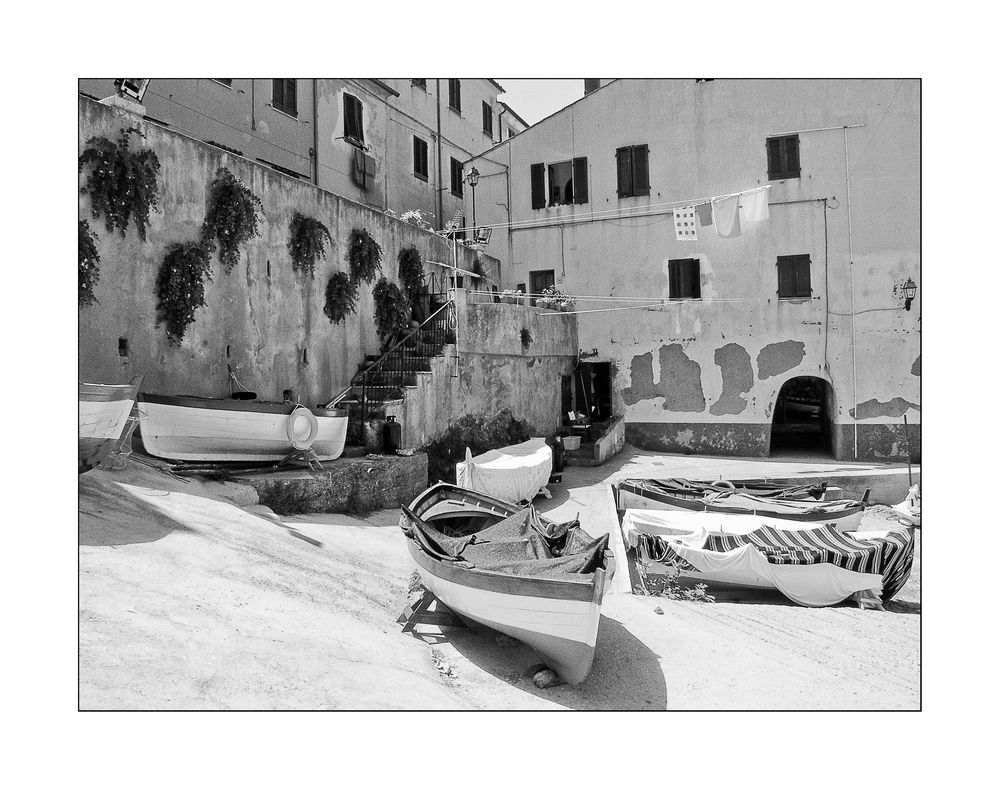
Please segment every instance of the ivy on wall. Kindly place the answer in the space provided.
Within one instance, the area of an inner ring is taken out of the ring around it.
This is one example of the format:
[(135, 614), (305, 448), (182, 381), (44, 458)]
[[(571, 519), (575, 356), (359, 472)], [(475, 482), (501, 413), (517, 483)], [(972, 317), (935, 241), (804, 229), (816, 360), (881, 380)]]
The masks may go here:
[(415, 247), (410, 247), (400, 251), (398, 258), (399, 267), (398, 272), (401, 283), (406, 294), (411, 301), (415, 300), (421, 288), (424, 274), (423, 262), (419, 252)]
[(219, 168), (211, 185), (207, 209), (202, 231), (202, 243), (210, 255), (218, 249), (225, 273), (229, 274), (239, 259), (240, 247), (251, 239), (260, 235), (259, 224), (263, 209), (260, 199), (240, 180), (225, 168)]
[(129, 149), (130, 134), (145, 138), (137, 128), (122, 128), (117, 144), (104, 137), (91, 137), (78, 160), (78, 172), (82, 173), (85, 165), (91, 168), (80, 192), (90, 196), (93, 218), (104, 217), (107, 231), (112, 232), (117, 228), (124, 236), (130, 220), (134, 221), (140, 239), (145, 241), (150, 212), (159, 210), (157, 179), (161, 164), (154, 150), (144, 149), (134, 152)]
[(310, 278), (314, 277), (316, 261), (326, 256), (326, 243), (333, 244), (329, 230), (325, 224), (314, 218), (305, 216), (295, 211), (289, 227), (289, 236), (288, 247), (294, 271), (302, 271), (308, 273)]
[(356, 305), (358, 285), (346, 272), (336, 272), (329, 280), (326, 287), (324, 311), (332, 323), (341, 323), (347, 316), (355, 311)]
[(99, 272), (100, 256), (96, 246), (97, 237), (91, 230), (87, 220), (79, 220), (78, 241), (78, 293), (79, 307), (84, 307), (97, 302), (97, 298), (94, 294), (94, 288), (99, 278)]
[(366, 283), (370, 284), (381, 269), (382, 248), (364, 229), (354, 229), (351, 233), (348, 250), (346, 258), (350, 266), (351, 277), (356, 280), (364, 279)]
[(173, 243), (167, 251), (159, 271), (156, 284), (157, 306), (157, 325), (164, 324), (170, 345), (180, 345), (187, 328), (194, 321), (196, 308), (204, 306), (204, 281), (212, 279), (210, 253), (206, 246), (197, 242)]

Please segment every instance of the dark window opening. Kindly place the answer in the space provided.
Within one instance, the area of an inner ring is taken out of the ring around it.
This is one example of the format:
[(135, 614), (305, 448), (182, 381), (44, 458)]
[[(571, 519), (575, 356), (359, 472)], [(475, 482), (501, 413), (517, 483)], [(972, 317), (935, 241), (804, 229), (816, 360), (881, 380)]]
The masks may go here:
[(700, 299), (700, 261), (695, 258), (686, 259), (670, 260), (668, 265), (669, 277), (669, 299)]
[(555, 287), (555, 279), (554, 270), (542, 270), (540, 271), (529, 271), (529, 278), (530, 294), (532, 294), (530, 301), (531, 306), (535, 306), (535, 301), (542, 293), (547, 288)]
[(463, 167), (461, 162), (451, 157), (451, 190), (452, 194), (458, 197), (463, 197)]
[(364, 145), (363, 120), (363, 106), (360, 100), (353, 96), (345, 93), (344, 96), (344, 136), (347, 141), (359, 145)]
[(461, 115), (461, 84), (459, 79), (448, 79), (449, 97), (449, 107), (457, 112)]
[(272, 106), (276, 109), (293, 116), (297, 116), (297, 84), (295, 79), (273, 79)]
[(493, 135), (493, 113), (491, 105), (487, 102), (482, 102), (483, 124), (483, 131), (492, 141)]
[(768, 180), (774, 180), (800, 178), (799, 145), (798, 135), (790, 135), (788, 136), (767, 138)]
[(411, 79), (411, 86), (420, 88), (426, 91), (427, 89), (427, 79)]
[(129, 342), (127, 338), (119, 338), (118, 343), (118, 352), (119, 356), (124, 357), (129, 357), (130, 353)]
[(778, 256), (777, 261), (778, 283), (778, 299), (810, 298), (812, 294), (810, 275), (810, 255), (793, 255), (791, 256)]
[(648, 145), (643, 144), (623, 147), (616, 150), (616, 155), (618, 182), (618, 198), (638, 196), (646, 196), (650, 194), (648, 159)]
[[(587, 160), (584, 156), (566, 162), (554, 163), (548, 166), (548, 206), (586, 203), (588, 199), (587, 188)], [(540, 183), (544, 170), (538, 165), (532, 165), (532, 182), (533, 208), (542, 207), (544, 202), (540, 205), (536, 205), (536, 189), (544, 195), (544, 186), (537, 186), (536, 180)]]
[(427, 142), (418, 137), (413, 136), (413, 170), (416, 177), (424, 181), (428, 181), (428, 146)]

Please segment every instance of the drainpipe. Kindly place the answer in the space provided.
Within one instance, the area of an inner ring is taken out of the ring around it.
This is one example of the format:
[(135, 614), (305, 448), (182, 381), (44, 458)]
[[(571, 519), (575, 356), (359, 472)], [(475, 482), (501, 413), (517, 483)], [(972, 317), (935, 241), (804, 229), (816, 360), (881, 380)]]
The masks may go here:
[(442, 179), (442, 156), (441, 133), (441, 102), (440, 79), (436, 77), (435, 81), (436, 103), (437, 127), (437, 179), (436, 183), (438, 230), (444, 229), (443, 210)]
[(852, 368), (854, 411), (854, 455), (856, 461), (858, 457), (858, 388), (856, 358), (856, 322), (855, 299), (853, 242), (850, 180), (847, 127), (843, 126), (845, 158), (846, 183), (849, 253), (851, 310)]
[(319, 184), (319, 165), (318, 156), (319, 158), (318, 145), (319, 136), (318, 127), (318, 90), (317, 86), (318, 80), (314, 78), (312, 81), (313, 122), (313, 157), (314, 177), (313, 182), (318, 188)]

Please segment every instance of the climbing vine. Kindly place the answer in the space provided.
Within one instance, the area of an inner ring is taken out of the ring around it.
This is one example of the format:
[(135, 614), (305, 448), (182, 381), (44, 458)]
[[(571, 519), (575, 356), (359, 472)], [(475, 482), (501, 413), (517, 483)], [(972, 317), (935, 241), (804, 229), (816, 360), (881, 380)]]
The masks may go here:
[(379, 335), (383, 342), (408, 328), (410, 317), (410, 303), (406, 296), (397, 285), (388, 281), (382, 276), (372, 290), (375, 309), (374, 321)]
[(288, 247), (292, 260), (293, 270), (308, 272), (310, 279), (314, 277), (315, 265), (318, 260), (326, 255), (326, 243), (333, 244), (332, 238), (326, 225), (317, 219), (305, 216), (296, 211), (291, 221), (289, 228), (290, 233)]
[(341, 323), (347, 316), (355, 311), (358, 285), (346, 272), (337, 272), (329, 278), (326, 288), (324, 311), (332, 323)]
[(204, 280), (212, 280), (210, 253), (203, 244), (195, 242), (173, 243), (168, 249), (160, 268), (156, 284), (157, 306), (157, 325), (164, 324), (169, 342), (173, 345), (180, 345), (188, 326), (193, 322), (196, 309), (204, 305)]
[(399, 265), (398, 272), (404, 290), (410, 301), (415, 300), (420, 290), (424, 273), (423, 263), (419, 251), (413, 246), (400, 251), (398, 258)]
[(219, 250), (219, 258), (227, 275), (239, 259), (240, 247), (251, 239), (260, 235), (258, 214), (263, 214), (262, 202), (245, 184), (225, 168), (219, 168), (210, 188), (210, 194), (202, 232), (202, 243), (209, 254)]
[(91, 137), (78, 160), (78, 172), (82, 173), (85, 166), (92, 167), (80, 192), (90, 196), (93, 218), (104, 217), (107, 231), (112, 232), (117, 228), (124, 236), (130, 220), (134, 221), (140, 239), (145, 241), (150, 212), (159, 210), (157, 179), (160, 169), (160, 163), (154, 151), (147, 149), (133, 152), (129, 148), (130, 134), (145, 138), (137, 128), (122, 128), (117, 144), (104, 137)]
[(87, 220), (79, 220), (78, 251), (78, 289), (79, 307), (84, 307), (97, 302), (94, 292), (94, 288), (99, 278), (99, 271), (100, 257), (96, 245), (97, 237), (91, 230)]
[(382, 248), (364, 229), (354, 229), (351, 233), (348, 250), (346, 258), (350, 266), (351, 277), (356, 280), (363, 279), (370, 284), (375, 278), (377, 272), (381, 270)]

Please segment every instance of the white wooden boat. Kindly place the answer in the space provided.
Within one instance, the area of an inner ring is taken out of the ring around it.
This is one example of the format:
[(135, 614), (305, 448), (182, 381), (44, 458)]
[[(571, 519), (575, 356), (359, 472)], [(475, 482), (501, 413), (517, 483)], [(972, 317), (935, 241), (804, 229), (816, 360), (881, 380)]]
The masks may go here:
[(78, 472), (82, 473), (96, 467), (111, 453), (122, 434), (134, 404), (138, 388), (142, 379), (141, 375), (125, 385), (79, 383), (78, 440)]
[(334, 460), (342, 454), (345, 443), (348, 418), (346, 409), (310, 409), (297, 404), (248, 400), (158, 395), (140, 392), (139, 400), (145, 416), (138, 430), (147, 453), (163, 458), (184, 461), (280, 461), (297, 451), (312, 450), (320, 461)]
[(406, 535), (408, 549), (420, 571), (425, 587), (456, 614), (499, 631), (530, 645), (567, 683), (578, 684), (587, 677), (593, 662), (605, 585), (613, 573), (613, 557), (605, 536), (595, 540), (578, 526), (576, 521), (561, 525), (544, 520), (530, 507), (523, 508), (495, 498), (442, 482), (421, 493), (401, 514), (400, 525)]
[(458, 486), (489, 495), (509, 502), (530, 502), (541, 492), (548, 493), (545, 487), (552, 475), (553, 454), (544, 437), (530, 439), (522, 443), (501, 448), (473, 457), (470, 450), (466, 447), (466, 460), (456, 464), (456, 482)]
[(741, 515), (755, 515), (797, 521), (813, 525), (834, 524), (842, 531), (857, 529), (860, 524), (866, 504), (859, 500), (836, 500), (824, 501), (756, 495), (743, 490), (694, 491), (684, 492), (656, 480), (628, 479), (616, 482), (614, 488), (618, 510), (636, 508)]

